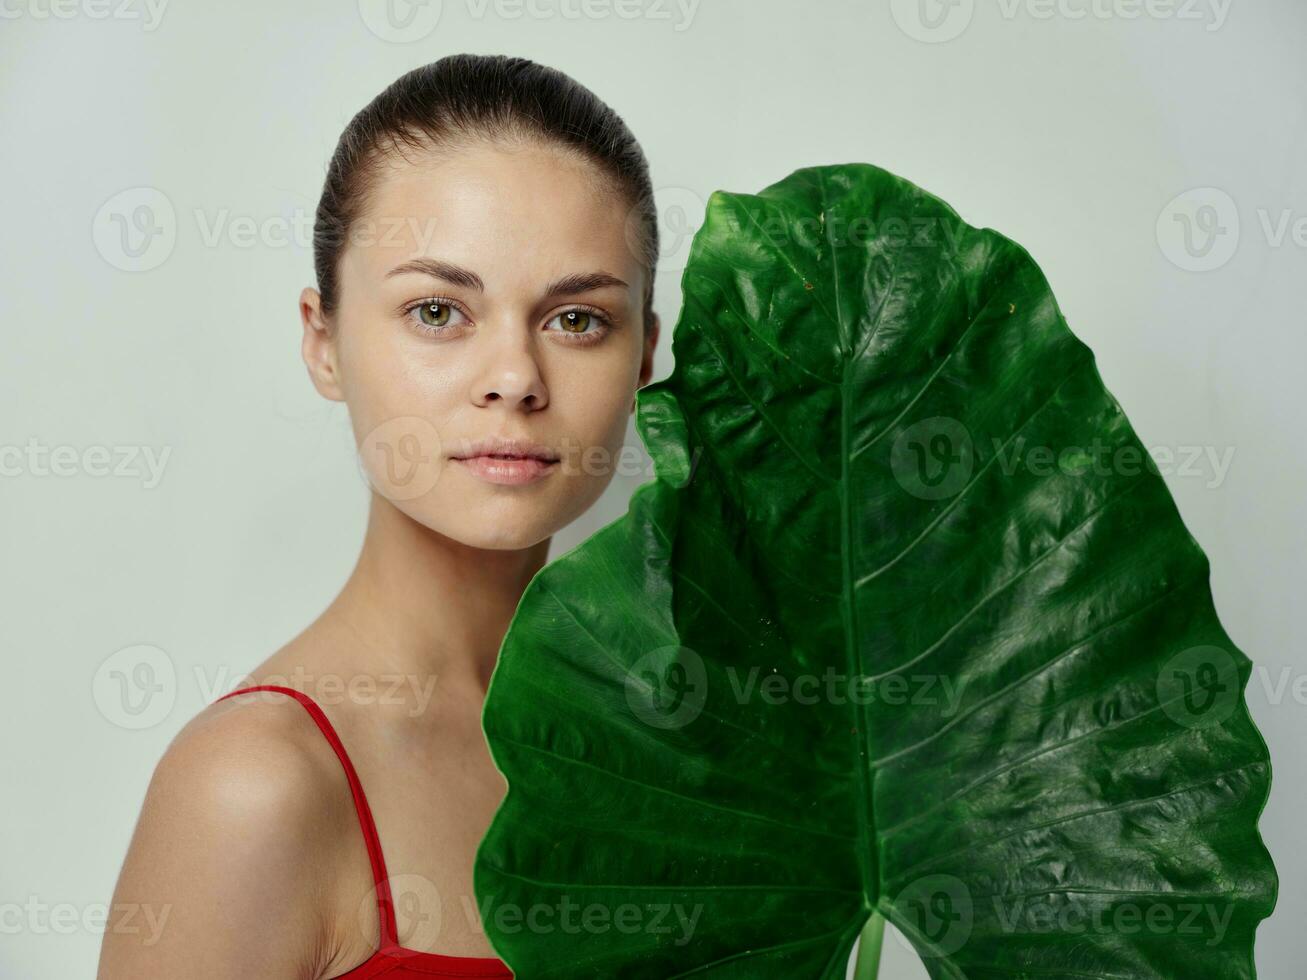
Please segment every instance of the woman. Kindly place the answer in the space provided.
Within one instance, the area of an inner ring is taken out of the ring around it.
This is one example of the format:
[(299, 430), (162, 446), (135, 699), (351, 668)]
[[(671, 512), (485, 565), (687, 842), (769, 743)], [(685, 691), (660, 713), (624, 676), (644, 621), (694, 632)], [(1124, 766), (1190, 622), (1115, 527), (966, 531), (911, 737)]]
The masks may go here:
[(460, 55), (442, 59), (400, 77), (348, 123), (331, 161), (315, 223), (316, 288), (301, 293), (302, 353), (314, 386), (325, 398), (345, 402), (373, 491), (362, 554), (340, 593), (319, 618), (250, 673), (248, 683), (207, 707), (180, 732), (156, 767), (115, 893), (114, 909), (147, 909), (159, 931), (107, 924), (99, 968), (100, 979), (510, 976), (485, 939), (471, 881), (475, 850), (506, 788), (485, 746), (479, 715), (501, 641), (526, 584), (546, 560), (551, 535), (584, 512), (608, 485), (638, 387), (649, 383), (660, 323), (650, 307), (658, 236), (646, 160), (624, 123), (592, 93), (557, 71), (516, 57)]

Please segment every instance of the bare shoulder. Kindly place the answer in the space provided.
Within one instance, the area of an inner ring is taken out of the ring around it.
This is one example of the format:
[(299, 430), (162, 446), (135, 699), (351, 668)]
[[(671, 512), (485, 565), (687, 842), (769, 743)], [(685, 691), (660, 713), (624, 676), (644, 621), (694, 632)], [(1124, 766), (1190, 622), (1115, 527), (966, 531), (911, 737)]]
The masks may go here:
[(252, 691), (211, 704), (189, 721), (173, 740), (154, 770), (119, 879), (101, 953), (99, 980), (168, 978), (321, 976), (319, 969), (330, 958), (329, 859), (349, 816), (349, 799), (336, 792), (340, 766), (303, 706), (290, 696)]
[(313, 844), (307, 837), (316, 816), (323, 810), (323, 787), (338, 766), (331, 749), (304, 708), (293, 696), (271, 692), (248, 692), (210, 704), (183, 727), (157, 764), (146, 800), (173, 809), (202, 811), (207, 821), (273, 837), (285, 848), (293, 849), (297, 841)]

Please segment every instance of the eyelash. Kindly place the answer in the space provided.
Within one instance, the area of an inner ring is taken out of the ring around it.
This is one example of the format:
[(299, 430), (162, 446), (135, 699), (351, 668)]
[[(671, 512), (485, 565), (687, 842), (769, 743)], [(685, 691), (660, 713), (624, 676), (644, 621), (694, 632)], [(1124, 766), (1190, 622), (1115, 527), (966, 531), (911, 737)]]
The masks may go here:
[[(613, 328), (613, 321), (599, 309), (581, 304), (576, 304), (560, 311), (550, 318), (550, 322), (570, 312), (585, 312), (600, 323), (600, 330), (577, 334), (566, 331), (549, 331), (560, 333), (569, 337), (568, 343), (584, 346), (596, 343), (609, 333)], [(448, 329), (448, 324), (442, 327), (433, 327), (421, 322), (414, 314), (423, 307), (433, 305), (447, 306), (457, 311), (467, 318), (471, 319), (461, 304), (446, 297), (432, 296), (410, 304), (403, 308), (403, 314), (412, 320), (415, 328), (421, 333), (428, 336), (438, 336)]]

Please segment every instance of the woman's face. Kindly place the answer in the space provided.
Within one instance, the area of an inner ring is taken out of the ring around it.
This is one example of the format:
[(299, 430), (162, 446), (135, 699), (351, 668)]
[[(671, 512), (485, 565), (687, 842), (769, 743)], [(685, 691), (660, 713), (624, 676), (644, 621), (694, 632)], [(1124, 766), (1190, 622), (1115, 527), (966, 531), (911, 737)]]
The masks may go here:
[[(478, 143), (468, 148), (392, 159), (340, 254), (334, 336), (325, 330), (316, 289), (301, 296), (305, 360), (321, 394), (347, 403), (361, 460), (373, 487), (408, 516), (443, 535), (480, 549), (521, 549), (539, 542), (576, 518), (600, 496), (618, 464), (635, 391), (650, 380), (658, 326), (655, 319), (644, 337), (641, 322), (645, 275), (628, 226), (629, 205), (602, 186), (594, 166), (549, 146)], [(555, 461), (543, 464), (475, 458), (478, 441), (520, 440), (543, 448)]]

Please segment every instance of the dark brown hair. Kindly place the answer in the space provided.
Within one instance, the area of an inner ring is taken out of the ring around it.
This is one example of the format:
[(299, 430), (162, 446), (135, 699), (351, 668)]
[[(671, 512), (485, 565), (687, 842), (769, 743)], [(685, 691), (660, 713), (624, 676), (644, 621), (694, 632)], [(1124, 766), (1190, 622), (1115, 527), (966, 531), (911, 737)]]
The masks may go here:
[(330, 316), (339, 305), (338, 261), (353, 225), (365, 211), (388, 154), (403, 154), (403, 149), (454, 148), (479, 139), (517, 142), (535, 139), (568, 148), (593, 163), (630, 206), (627, 237), (648, 271), (643, 309), (645, 330), (652, 321), (652, 294), (658, 247), (657, 218), (647, 162), (643, 151), (621, 118), (592, 92), (562, 72), (524, 58), (501, 55), (453, 54), (408, 72), (393, 82), (353, 117), (343, 131), (331, 159), (314, 220), (314, 263), (324, 315)]

